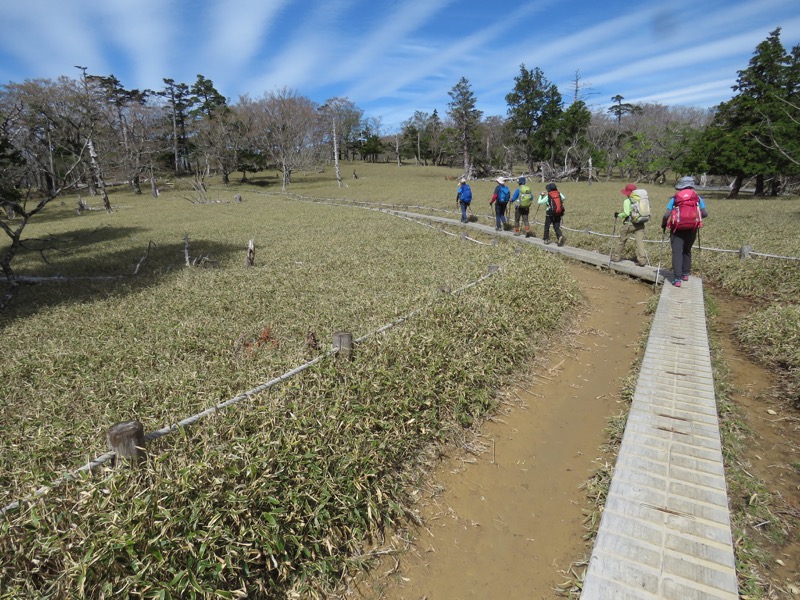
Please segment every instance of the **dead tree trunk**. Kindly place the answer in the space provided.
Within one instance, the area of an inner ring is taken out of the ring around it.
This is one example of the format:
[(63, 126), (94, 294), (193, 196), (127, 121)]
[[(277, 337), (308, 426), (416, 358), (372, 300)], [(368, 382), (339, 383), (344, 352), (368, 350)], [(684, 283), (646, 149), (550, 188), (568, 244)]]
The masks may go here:
[(101, 168), (99, 163), (98, 156), (91, 137), (87, 137), (87, 147), (89, 151), (90, 160), (93, 174), (98, 187), (100, 189), (101, 195), (106, 212), (111, 213), (112, 209), (107, 192), (105, 183)]
[(727, 197), (729, 199), (734, 199), (738, 197), (738, 194), (742, 184), (743, 179), (743, 175), (739, 174), (735, 176), (733, 181), (730, 185), (730, 191)]

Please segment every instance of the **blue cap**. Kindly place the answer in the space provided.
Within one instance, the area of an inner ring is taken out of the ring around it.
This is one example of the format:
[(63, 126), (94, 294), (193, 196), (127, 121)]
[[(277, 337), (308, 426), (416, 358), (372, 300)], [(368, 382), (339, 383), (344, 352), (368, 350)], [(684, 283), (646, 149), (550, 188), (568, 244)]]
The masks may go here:
[(518, 182), (521, 186), (522, 185), (526, 183), (526, 179), (524, 177), (520, 177), (518, 180)]

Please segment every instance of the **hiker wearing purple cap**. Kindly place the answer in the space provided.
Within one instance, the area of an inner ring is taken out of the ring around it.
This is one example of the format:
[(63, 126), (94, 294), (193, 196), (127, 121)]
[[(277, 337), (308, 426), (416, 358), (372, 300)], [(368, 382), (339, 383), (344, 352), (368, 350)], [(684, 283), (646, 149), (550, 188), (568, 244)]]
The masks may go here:
[(620, 191), (625, 197), (622, 210), (614, 213), (614, 219), (622, 218), (623, 227), (620, 232), (620, 237), (616, 247), (616, 251), (612, 253), (611, 261), (616, 262), (623, 260), (623, 254), (625, 246), (629, 238), (633, 237), (635, 241), (636, 263), (637, 266), (647, 266), (647, 258), (644, 246), (644, 234), (645, 222), (638, 219), (635, 222), (632, 216), (632, 198), (638, 198), (642, 196), (647, 197), (647, 192), (639, 188), (634, 184), (628, 184)]

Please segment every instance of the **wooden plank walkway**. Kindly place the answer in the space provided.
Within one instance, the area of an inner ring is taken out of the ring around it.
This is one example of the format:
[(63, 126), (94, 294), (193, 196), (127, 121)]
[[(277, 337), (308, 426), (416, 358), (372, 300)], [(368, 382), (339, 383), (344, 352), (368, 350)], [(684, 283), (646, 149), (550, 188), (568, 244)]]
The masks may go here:
[(673, 600), (738, 599), (738, 591), (717, 413), (705, 318), (702, 281), (694, 276), (680, 288), (664, 285), (650, 333), (612, 481), (580, 597), (585, 600), (620, 599), (669, 599)]

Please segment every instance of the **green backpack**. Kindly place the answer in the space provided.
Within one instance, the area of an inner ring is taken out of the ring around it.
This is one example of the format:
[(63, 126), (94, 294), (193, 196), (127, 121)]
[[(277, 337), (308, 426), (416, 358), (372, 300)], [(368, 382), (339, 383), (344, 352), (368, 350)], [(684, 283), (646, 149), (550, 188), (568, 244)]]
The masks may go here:
[(520, 185), (519, 188), (520, 195), (519, 196), (520, 207), (527, 208), (531, 206), (533, 199), (533, 195), (530, 187), (526, 185)]

